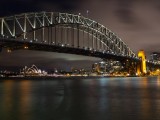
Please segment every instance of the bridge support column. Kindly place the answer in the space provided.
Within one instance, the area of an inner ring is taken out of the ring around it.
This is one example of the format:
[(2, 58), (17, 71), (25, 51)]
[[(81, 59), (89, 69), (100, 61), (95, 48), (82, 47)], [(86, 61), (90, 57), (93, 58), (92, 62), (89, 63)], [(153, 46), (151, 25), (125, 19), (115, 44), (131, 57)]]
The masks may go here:
[(146, 62), (146, 58), (145, 54), (143, 50), (141, 50), (138, 52), (138, 56), (141, 60), (137, 65), (137, 74), (138, 76), (145, 75), (147, 72)]

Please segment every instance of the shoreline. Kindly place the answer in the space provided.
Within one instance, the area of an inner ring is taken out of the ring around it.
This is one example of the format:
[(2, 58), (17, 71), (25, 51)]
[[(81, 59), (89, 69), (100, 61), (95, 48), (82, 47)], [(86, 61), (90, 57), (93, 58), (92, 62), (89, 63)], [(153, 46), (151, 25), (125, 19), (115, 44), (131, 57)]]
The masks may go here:
[(100, 78), (104, 77), (109, 78), (113, 76), (27, 76), (25, 77), (0, 77), (0, 80), (5, 79), (65, 79), (70, 78), (68, 79), (73, 78)]
[(159, 77), (157, 76), (56, 76), (58, 77), (54, 76), (28, 76), (24, 77), (0, 77), (0, 80), (35, 80), (33, 79), (39, 80), (37, 79), (43, 80), (47, 80), (45, 79), (49, 80), (53, 80), (56, 79), (54, 80), (59, 79), (66, 79), (70, 78), (68, 79), (77, 78), (121, 78), (136, 77)]

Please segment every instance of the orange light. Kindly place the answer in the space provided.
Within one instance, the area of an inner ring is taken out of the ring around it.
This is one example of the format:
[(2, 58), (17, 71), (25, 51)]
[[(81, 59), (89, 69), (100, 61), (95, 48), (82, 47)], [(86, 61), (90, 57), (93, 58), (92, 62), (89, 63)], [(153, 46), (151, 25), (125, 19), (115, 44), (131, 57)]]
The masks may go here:
[(8, 53), (12, 52), (11, 49), (7, 49), (7, 51)]
[(28, 46), (24, 46), (24, 49), (28, 49)]

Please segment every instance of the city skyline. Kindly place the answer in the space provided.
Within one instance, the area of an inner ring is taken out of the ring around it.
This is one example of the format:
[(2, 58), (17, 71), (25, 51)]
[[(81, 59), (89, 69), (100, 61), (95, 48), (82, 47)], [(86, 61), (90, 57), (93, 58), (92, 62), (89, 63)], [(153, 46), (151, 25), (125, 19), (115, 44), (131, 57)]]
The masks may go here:
[[(2, 6), (0, 14), (1, 16), (5, 16), (12, 15), (25, 12), (40, 11), (57, 11), (68, 12), (77, 14), (80, 13), (85, 16), (95, 20), (99, 22), (104, 25), (118, 35), (136, 54), (138, 50), (143, 49), (147, 53), (147, 57), (151, 52), (159, 52), (158, 46), (159, 44), (159, 36), (160, 38), (158, 20), (160, 19), (159, 10), (159, 2), (155, 0), (153, 1), (139, 1), (113, 0), (103, 1), (105, 0), (98, 1), (94, 0), (91, 2), (90, 0), (86, 1), (80, 1), (78, 0), (74, 2), (72, 1), (67, 2), (63, 1), (56, 1), (58, 0), (53, 1), (47, 0), (49, 1), (39, 1), (35, 6), (36, 1), (30, 1), (18, 0), (15, 2), (7, 0), (8, 1), (2, 1)], [(78, 66), (82, 65), (82, 67), (87, 67), (96, 61), (100, 61), (100, 59), (91, 57), (91, 58), (88, 57), (71, 55), (45, 52), (29, 51), (13, 51), (12, 53), (6, 54), (3, 50), (0, 54), (0, 60), (1, 66), (4, 65), (10, 67), (15, 65), (19, 66), (23, 66), (27, 62), (28, 65), (35, 63), (39, 65), (49, 67), (53, 66), (58, 67), (70, 68), (70, 66)], [(17, 58), (20, 59), (17, 64)], [(89, 12), (88, 14), (86, 13), (87, 9)], [(19, 7), (15, 7), (18, 5)]]

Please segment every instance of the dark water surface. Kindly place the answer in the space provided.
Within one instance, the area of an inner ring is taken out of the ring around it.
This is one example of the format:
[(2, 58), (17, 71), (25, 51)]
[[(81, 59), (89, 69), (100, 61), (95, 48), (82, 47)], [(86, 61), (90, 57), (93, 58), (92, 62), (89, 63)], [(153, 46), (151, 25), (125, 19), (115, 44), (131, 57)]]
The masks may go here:
[(160, 120), (160, 77), (148, 77), (134, 78), (130, 77), (126, 78), (80, 78), (70, 78), (62, 79), (54, 78), (54, 80), (0, 80), (0, 120)]

